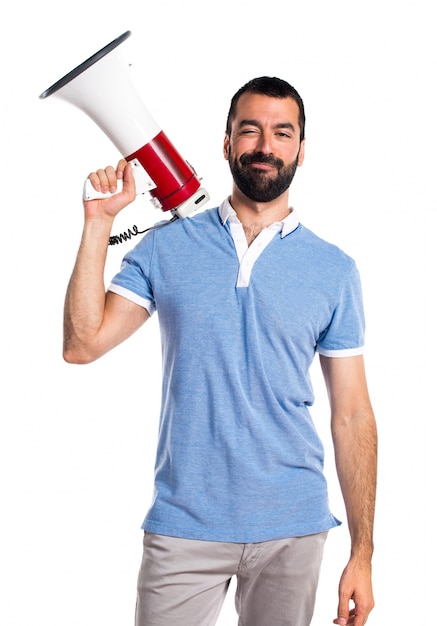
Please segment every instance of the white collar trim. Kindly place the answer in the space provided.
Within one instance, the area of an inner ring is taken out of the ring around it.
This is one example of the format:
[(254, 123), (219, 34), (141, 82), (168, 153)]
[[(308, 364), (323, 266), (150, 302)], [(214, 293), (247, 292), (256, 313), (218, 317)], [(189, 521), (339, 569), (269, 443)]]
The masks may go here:
[[(268, 229), (279, 231), (281, 232), (281, 238), (285, 237), (299, 226), (299, 219), (296, 211), (290, 208), (290, 213), (282, 220), (274, 223), (269, 226)], [(218, 208), (220, 218), (224, 226), (228, 220), (234, 223), (239, 221), (236, 213), (230, 203), (229, 198), (226, 198)]]

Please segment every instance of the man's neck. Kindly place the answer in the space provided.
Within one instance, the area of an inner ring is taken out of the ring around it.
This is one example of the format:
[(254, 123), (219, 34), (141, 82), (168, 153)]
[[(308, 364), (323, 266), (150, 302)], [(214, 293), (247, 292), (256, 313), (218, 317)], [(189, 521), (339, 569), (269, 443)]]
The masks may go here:
[(283, 220), (289, 215), (290, 211), (288, 204), (288, 193), (283, 194), (271, 202), (256, 202), (248, 198), (237, 191), (233, 190), (230, 199), (230, 203), (243, 226), (249, 245), (258, 234), (265, 228), (276, 222)]

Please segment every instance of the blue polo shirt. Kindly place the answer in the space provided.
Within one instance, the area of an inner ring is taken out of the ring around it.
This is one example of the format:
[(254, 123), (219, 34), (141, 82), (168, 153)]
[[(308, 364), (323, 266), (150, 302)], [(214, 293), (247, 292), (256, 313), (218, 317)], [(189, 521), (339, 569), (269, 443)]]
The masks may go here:
[(249, 543), (322, 532), (339, 523), (330, 511), (323, 468), (324, 448), (315, 429), (309, 410), (314, 398), (308, 370), (317, 352), (330, 357), (354, 356), (363, 352), (364, 322), (360, 282), (354, 261), (337, 247), (324, 241), (300, 224), (296, 212), (263, 231), (248, 248), (242, 226), (227, 199), (221, 206), (148, 232), (135, 248), (128, 252), (108, 289), (145, 307), (151, 313), (158, 312), (162, 342), (162, 400), (155, 472), (155, 494), (142, 528), (159, 534), (203, 540)]

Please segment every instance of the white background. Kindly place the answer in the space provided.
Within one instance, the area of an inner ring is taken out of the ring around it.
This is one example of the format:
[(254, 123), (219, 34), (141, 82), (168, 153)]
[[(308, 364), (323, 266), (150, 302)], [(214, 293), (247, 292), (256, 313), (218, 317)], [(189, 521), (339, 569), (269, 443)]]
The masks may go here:
[[(196, 0), (118, 1), (77, 0), (73, 3), (23, 1), (9, 4), (3, 17), (1, 123), (2, 197), (1, 226), (1, 348), (2, 365), (0, 455), (0, 626), (127, 626), (133, 623), (136, 577), (141, 555), (141, 523), (149, 505), (159, 404), (160, 356), (157, 321), (153, 319), (132, 339), (96, 363), (86, 366), (65, 365), (61, 356), (63, 298), (79, 242), (82, 225), (81, 186), (89, 171), (117, 161), (118, 153), (98, 128), (80, 111), (56, 99), (38, 100), (39, 94), (80, 63), (128, 29), (133, 34), (123, 45), (148, 108), (184, 157), (194, 165), (211, 195), (210, 207), (219, 203), (230, 191), (230, 176), (221, 152), (225, 120), (231, 96), (247, 79), (264, 74), (281, 76), (296, 87), (305, 101), (308, 121), (306, 161), (294, 180), (290, 200), (304, 224), (355, 257), (361, 271), (367, 314), (366, 370), (380, 433), (380, 466), (375, 538), (374, 580), (377, 605), (368, 624), (429, 624), (435, 581), (430, 501), (434, 500), (433, 425), (436, 416), (434, 363), (435, 317), (432, 310), (436, 262), (434, 249), (436, 157), (436, 29), (432, 0), (397, 1), (309, 0), (305, 2), (222, 0), (214, 5)], [(336, 613), (338, 579), (349, 554), (346, 523), (328, 539), (314, 619), (315, 626), (330, 624)], [(325, 443), (333, 513), (344, 519), (332, 458), (325, 393), (316, 362), (313, 374), (317, 397), (313, 415)], [(118, 217), (120, 232), (135, 223), (141, 228), (162, 218), (143, 197)], [(130, 243), (109, 249), (108, 278), (114, 274)], [(236, 623), (230, 594), (219, 622), (220, 626)]]

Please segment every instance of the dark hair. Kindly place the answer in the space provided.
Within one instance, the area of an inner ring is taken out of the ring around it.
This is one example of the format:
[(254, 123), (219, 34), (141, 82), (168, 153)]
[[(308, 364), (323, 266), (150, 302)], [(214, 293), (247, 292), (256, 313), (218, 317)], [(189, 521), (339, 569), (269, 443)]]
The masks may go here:
[(297, 103), (299, 110), (299, 116), (300, 138), (301, 142), (305, 137), (305, 113), (303, 101), (297, 90), (284, 80), (274, 77), (265, 76), (252, 79), (239, 89), (232, 98), (227, 119), (226, 130), (227, 134), (231, 135), (231, 126), (236, 114), (237, 102), (244, 93), (251, 93), (269, 96), (275, 98), (285, 98), (290, 97)]

